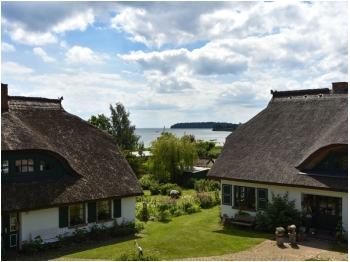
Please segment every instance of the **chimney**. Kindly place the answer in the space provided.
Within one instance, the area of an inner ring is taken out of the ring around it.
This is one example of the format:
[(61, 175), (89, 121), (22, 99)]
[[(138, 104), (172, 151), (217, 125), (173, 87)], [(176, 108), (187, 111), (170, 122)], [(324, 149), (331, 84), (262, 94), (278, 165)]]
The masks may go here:
[(1, 113), (8, 112), (9, 108), (8, 103), (8, 85), (6, 84), (1, 83)]
[(332, 83), (332, 90), (334, 94), (347, 94), (348, 92), (348, 82), (335, 82), (337, 83)]

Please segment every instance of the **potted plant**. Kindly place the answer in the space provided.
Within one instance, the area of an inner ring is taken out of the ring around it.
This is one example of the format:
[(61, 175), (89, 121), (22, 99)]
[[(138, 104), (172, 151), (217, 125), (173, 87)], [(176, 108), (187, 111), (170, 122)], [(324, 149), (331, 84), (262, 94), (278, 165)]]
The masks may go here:
[(276, 241), (278, 246), (283, 246), (284, 244), (283, 237), (285, 229), (282, 227), (277, 227), (275, 232), (276, 236)]
[(298, 237), (298, 241), (300, 242), (305, 240), (306, 238), (306, 229), (305, 227), (301, 227), (299, 228)]
[(290, 244), (292, 245), (296, 245), (296, 232), (295, 234), (296, 226), (294, 225), (289, 225), (288, 227)]
[(283, 236), (285, 231), (286, 230), (282, 227), (277, 227), (275, 232), (276, 236)]
[(288, 228), (289, 233), (291, 234), (295, 234), (296, 226), (294, 225), (289, 225)]

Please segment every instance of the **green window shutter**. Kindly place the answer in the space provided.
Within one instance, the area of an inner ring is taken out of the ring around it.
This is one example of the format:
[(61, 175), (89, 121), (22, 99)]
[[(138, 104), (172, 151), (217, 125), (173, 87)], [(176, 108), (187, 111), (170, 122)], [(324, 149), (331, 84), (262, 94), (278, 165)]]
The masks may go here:
[(222, 205), (231, 205), (232, 207), (232, 185), (223, 184), (222, 187)]
[(88, 203), (88, 223), (92, 223), (97, 221), (97, 203), (95, 202), (91, 202), (93, 203)]
[(61, 228), (68, 227), (69, 213), (69, 211), (68, 213), (69, 207), (67, 206), (63, 206), (65, 207), (59, 207), (59, 228)]
[(112, 202), (115, 202), (113, 203), (114, 207), (114, 213), (113, 217), (116, 218), (121, 217), (121, 199), (116, 199)]
[(257, 196), (258, 194), (257, 201), (257, 209), (260, 210), (266, 210), (268, 201), (268, 191), (269, 190), (265, 189), (258, 188), (257, 191)]

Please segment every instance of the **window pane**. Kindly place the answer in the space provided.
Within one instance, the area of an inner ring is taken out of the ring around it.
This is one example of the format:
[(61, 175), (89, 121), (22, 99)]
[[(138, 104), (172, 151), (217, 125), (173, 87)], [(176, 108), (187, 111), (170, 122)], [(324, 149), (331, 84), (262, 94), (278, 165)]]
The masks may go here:
[(101, 201), (97, 202), (97, 206), (98, 220), (105, 220), (111, 218), (110, 211), (110, 201), (106, 201)]
[(71, 206), (69, 207), (70, 215), (70, 225), (73, 225), (82, 224), (85, 222), (84, 209), (84, 205), (82, 204), (76, 204), (78, 205)]
[(16, 160), (15, 164), (17, 165), (15, 166), (20, 166), (21, 164), (21, 160)]
[(33, 172), (34, 171), (34, 167), (32, 166), (28, 166), (28, 172)]
[(21, 168), (21, 172), (27, 172), (27, 166), (22, 166)]
[(28, 163), (26, 159), (22, 159), (22, 165), (27, 165), (27, 163)]
[(28, 165), (33, 165), (34, 163), (33, 159), (28, 159)]

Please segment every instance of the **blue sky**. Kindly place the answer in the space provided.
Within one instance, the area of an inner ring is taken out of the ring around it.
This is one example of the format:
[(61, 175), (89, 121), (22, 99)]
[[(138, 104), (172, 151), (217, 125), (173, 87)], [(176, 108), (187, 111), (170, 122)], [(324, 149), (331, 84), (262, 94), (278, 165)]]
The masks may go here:
[(1, 82), (9, 85), (9, 95), (53, 98), (64, 97), (63, 104), (65, 110), (86, 120), (91, 116), (103, 113), (109, 117), (109, 105), (120, 101), (130, 113), (130, 120), (137, 128), (170, 126), (179, 122), (203, 122), (208, 121), (244, 123), (266, 107), (271, 98), (270, 90), (288, 90), (332, 87), (330, 83), (348, 81), (348, 2), (342, 2), (178, 2), (12, 2), (1, 2)]

